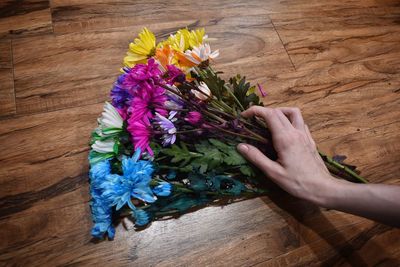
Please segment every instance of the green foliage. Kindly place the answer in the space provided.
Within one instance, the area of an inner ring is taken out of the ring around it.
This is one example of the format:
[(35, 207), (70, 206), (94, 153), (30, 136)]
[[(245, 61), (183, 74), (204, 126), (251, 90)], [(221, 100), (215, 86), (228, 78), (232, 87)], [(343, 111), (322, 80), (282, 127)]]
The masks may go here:
[(236, 76), (229, 79), (229, 81), (230, 86), (233, 90), (233, 93), (239, 102), (240, 102), (244, 109), (246, 109), (252, 105), (260, 105), (260, 100), (258, 96), (254, 93), (255, 89), (255, 87), (250, 85), (250, 83), (246, 81), (246, 77), (243, 77), (243, 78), (239, 75)]
[(213, 95), (217, 97), (218, 100), (221, 100), (224, 94), (223, 93), (225, 89), (225, 81), (220, 78), (211, 68), (203, 68), (205, 69), (196, 68), (196, 74), (200, 75), (201, 80), (205, 82)]
[(112, 158), (114, 157), (114, 153), (100, 153), (93, 150), (89, 152), (89, 163), (92, 165), (99, 162), (104, 160), (107, 159)]
[(194, 145), (191, 152), (185, 143), (181, 142), (180, 146), (176, 144), (172, 145), (171, 148), (165, 148), (159, 152), (169, 156), (169, 161), (173, 163), (179, 163), (179, 171), (186, 172), (197, 171), (202, 174), (203, 174), (211, 170), (217, 169), (222, 171), (232, 169), (238, 170), (247, 176), (253, 176), (254, 174), (244, 158), (236, 151), (236, 144), (226, 144), (216, 139), (211, 139), (207, 140), (204, 140)]
[(192, 159), (197, 157), (201, 157), (203, 155), (193, 152), (189, 151), (185, 143), (181, 143), (181, 147), (175, 144), (170, 147), (172, 148), (165, 148), (162, 150), (160, 152), (172, 157), (171, 162), (173, 163), (177, 163), (181, 162), (181, 166), (185, 165)]

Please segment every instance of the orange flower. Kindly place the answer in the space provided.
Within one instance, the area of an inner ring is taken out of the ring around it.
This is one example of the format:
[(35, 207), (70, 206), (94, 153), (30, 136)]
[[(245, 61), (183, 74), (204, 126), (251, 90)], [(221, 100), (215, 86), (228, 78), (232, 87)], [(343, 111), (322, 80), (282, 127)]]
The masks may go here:
[(169, 65), (173, 64), (174, 55), (174, 51), (171, 49), (170, 45), (166, 44), (167, 45), (163, 45), (163, 46), (156, 49), (155, 57), (164, 68), (166, 69), (166, 66)]

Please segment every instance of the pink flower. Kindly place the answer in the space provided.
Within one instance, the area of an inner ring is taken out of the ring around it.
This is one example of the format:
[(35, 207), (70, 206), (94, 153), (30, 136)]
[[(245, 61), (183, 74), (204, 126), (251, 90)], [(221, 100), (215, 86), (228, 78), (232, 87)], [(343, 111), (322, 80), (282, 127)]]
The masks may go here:
[(266, 92), (261, 85), (257, 83), (258, 88), (261, 95), (263, 97), (267, 96), (267, 93)]
[(165, 94), (165, 89), (161, 87), (157, 86), (152, 86), (147, 83), (143, 83), (143, 86), (135, 91), (134, 96), (130, 103), (130, 108), (129, 106), (128, 112), (130, 115), (130, 120), (134, 121), (136, 120), (140, 120), (146, 117), (146, 118), (150, 119), (154, 118), (154, 113), (157, 112), (165, 117), (167, 115), (167, 111), (164, 106), (164, 104), (167, 100), (167, 96)]
[(135, 152), (139, 147), (142, 152), (146, 151), (151, 155), (153, 155), (153, 151), (150, 147), (150, 140), (152, 135), (152, 131), (150, 122), (147, 117), (143, 117), (145, 118), (142, 120), (134, 120), (128, 119), (128, 125), (127, 130), (131, 133), (132, 139), (132, 143), (133, 141)]
[(202, 122), (202, 117), (201, 113), (200, 113), (196, 111), (190, 111), (185, 118), (185, 122), (186, 121), (195, 126), (200, 124), (201, 120)]
[(162, 73), (158, 65), (152, 57), (151, 59), (149, 59), (147, 64), (139, 64), (135, 65), (132, 69), (130, 69), (125, 78), (123, 82), (123, 85), (132, 90), (134, 90), (141, 85), (142, 82), (147, 82), (151, 81), (154, 83), (158, 82), (161, 78)]

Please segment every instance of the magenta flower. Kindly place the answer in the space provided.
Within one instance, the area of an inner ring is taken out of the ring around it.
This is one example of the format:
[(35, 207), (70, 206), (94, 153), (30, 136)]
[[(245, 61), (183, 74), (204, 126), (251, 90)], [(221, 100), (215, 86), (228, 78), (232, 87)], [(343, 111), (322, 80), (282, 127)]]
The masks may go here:
[(165, 89), (159, 86), (155, 85), (151, 85), (148, 83), (143, 83), (141, 87), (134, 92), (134, 96), (130, 103), (130, 108), (127, 110), (130, 115), (130, 120), (133, 121), (140, 120), (144, 118), (150, 119), (154, 118), (154, 113), (157, 112), (165, 117), (167, 115), (167, 111), (164, 106), (167, 99), (167, 97), (165, 93)]
[(186, 121), (195, 126), (199, 125), (200, 124), (202, 120), (202, 114), (196, 111), (190, 111), (192, 112), (188, 112), (187, 116), (185, 117), (185, 121)]
[(159, 68), (159, 66), (155, 61), (153, 58), (149, 59), (147, 64), (138, 64), (136, 65), (131, 69), (129, 71), (123, 82), (123, 85), (130, 89), (134, 91), (136, 88), (140, 87), (143, 82), (151, 82), (154, 84), (158, 82), (161, 78), (162, 72)]
[(148, 118), (144, 116), (144, 119), (140, 120), (136, 120), (128, 119), (128, 125), (127, 130), (131, 133), (132, 139), (132, 143), (133, 141), (135, 151), (139, 148), (142, 152), (146, 151), (151, 155), (153, 155), (153, 151), (150, 147), (150, 141), (152, 134), (152, 130), (150, 122)]
[(173, 65), (167, 65), (167, 70), (165, 74), (166, 80), (169, 85), (173, 85), (176, 82), (180, 83), (184, 82), (186, 78), (185, 75), (180, 69)]
[(257, 83), (257, 86), (262, 97), (268, 96), (267, 95), (267, 93), (260, 84)]

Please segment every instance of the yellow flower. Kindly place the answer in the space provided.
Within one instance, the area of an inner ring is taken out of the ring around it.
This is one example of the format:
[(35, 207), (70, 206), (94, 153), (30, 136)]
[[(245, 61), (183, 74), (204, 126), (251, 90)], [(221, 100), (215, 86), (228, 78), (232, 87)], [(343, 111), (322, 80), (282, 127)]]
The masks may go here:
[(180, 29), (174, 35), (170, 35), (167, 41), (174, 50), (182, 52), (187, 51), (185, 50), (189, 49), (189, 40), (190, 32), (186, 29)]
[(156, 44), (156, 39), (154, 34), (145, 27), (140, 34), (139, 32), (139, 38), (135, 38), (134, 43), (129, 43), (129, 49), (127, 55), (124, 59), (124, 65), (130, 67), (131, 67), (138, 63), (146, 63), (147, 59), (153, 56), (155, 52)]
[(203, 27), (202, 29), (192, 30), (189, 35), (189, 45), (191, 49), (195, 47), (197, 47), (203, 44), (203, 40), (207, 38), (207, 35), (205, 35), (205, 31)]

